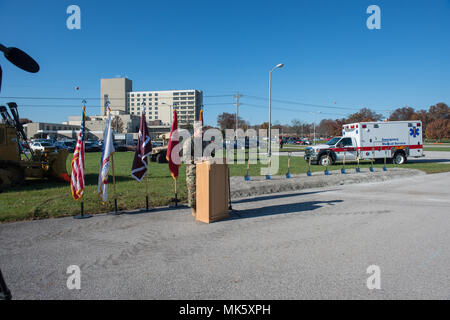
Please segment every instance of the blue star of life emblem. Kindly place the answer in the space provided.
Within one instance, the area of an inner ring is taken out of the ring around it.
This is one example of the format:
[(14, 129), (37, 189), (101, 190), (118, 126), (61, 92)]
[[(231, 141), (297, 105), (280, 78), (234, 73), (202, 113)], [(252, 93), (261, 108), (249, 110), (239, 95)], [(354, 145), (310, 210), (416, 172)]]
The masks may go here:
[(415, 127), (414, 127), (410, 129), (410, 135), (414, 137), (414, 138), (419, 135), (419, 129)]

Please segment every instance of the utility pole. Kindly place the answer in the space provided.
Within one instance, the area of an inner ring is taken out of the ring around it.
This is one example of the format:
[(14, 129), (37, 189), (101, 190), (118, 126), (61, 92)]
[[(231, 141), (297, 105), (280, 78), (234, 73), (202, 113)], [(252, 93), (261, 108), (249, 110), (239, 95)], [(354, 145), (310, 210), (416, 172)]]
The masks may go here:
[(235, 128), (235, 134), (237, 140), (238, 120), (239, 122), (239, 108), (240, 104), (239, 100), (242, 95), (237, 92), (235, 96), (234, 97), (236, 100), (235, 107), (236, 105), (236, 111)]

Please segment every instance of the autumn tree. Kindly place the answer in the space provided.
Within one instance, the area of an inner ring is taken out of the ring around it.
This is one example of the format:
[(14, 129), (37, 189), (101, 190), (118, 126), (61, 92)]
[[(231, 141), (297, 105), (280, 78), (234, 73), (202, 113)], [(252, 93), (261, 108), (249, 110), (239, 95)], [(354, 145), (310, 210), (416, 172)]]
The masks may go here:
[(444, 103), (438, 103), (435, 105), (430, 107), (429, 109), (429, 113), (432, 119), (450, 119), (450, 108)]
[(382, 119), (382, 114), (379, 114), (374, 111), (367, 108), (362, 108), (361, 110), (355, 113), (350, 115), (347, 120), (348, 123), (364, 122), (375, 121), (381, 121)]
[(426, 131), (426, 135), (428, 139), (435, 139), (438, 141), (442, 139), (443, 138), (450, 138), (450, 120), (448, 119), (438, 119), (428, 124)]
[(414, 120), (413, 118), (415, 114), (415, 110), (413, 108), (409, 107), (404, 107), (402, 108), (398, 108), (392, 112), (392, 113), (389, 118), (390, 121), (403, 121)]
[(316, 131), (322, 136), (330, 137), (332, 134), (336, 125), (336, 120), (328, 119), (323, 119), (316, 128)]
[[(226, 129), (235, 129), (236, 125), (236, 114), (233, 114), (225, 112), (219, 115), (218, 114), (217, 123), (218, 126), (222, 131)], [(238, 126), (240, 129), (247, 130), (249, 126), (248, 122), (244, 121), (240, 116), (238, 119)]]

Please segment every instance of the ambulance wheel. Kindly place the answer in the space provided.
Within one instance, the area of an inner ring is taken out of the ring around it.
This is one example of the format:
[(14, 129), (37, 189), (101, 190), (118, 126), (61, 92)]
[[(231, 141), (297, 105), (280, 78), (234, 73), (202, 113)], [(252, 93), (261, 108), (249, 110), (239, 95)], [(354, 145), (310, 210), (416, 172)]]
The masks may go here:
[(398, 152), (394, 155), (393, 159), (393, 163), (399, 165), (406, 163), (407, 160), (405, 154), (402, 152)]
[(332, 165), (333, 163), (332, 158), (327, 155), (322, 155), (319, 160), (319, 164), (323, 166)]

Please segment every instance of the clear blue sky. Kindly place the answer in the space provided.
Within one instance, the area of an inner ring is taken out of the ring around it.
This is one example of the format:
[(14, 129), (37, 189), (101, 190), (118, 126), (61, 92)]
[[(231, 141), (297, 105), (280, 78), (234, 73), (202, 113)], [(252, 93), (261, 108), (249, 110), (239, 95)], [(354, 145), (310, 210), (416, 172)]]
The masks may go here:
[[(0, 0), (0, 43), (24, 49), (40, 63), (41, 71), (37, 74), (27, 74), (0, 57), (4, 77), (0, 103), (12, 100), (4, 97), (72, 97), (78, 100), (15, 100), (19, 103), (22, 116), (36, 121), (59, 122), (67, 120), (67, 116), (81, 113), (79, 108), (55, 106), (80, 104), (83, 97), (100, 98), (100, 78), (121, 75), (133, 79), (133, 90), (199, 89), (204, 91), (206, 124), (215, 125), (218, 114), (224, 111), (234, 112), (232, 94), (239, 90), (243, 95), (240, 116), (254, 124), (268, 120), (267, 100), (252, 98), (248, 96), (268, 98), (268, 75), (270, 68), (279, 63), (284, 63), (286, 67), (273, 73), (272, 98), (349, 109), (335, 109), (297, 105), (274, 101), (272, 120), (286, 123), (295, 118), (308, 122), (314, 119), (310, 111), (322, 111), (315, 118), (340, 118), (364, 106), (382, 111), (407, 105), (416, 108), (426, 108), (438, 102), (450, 103), (450, 0), (410, 1), (388, 0), (330, 1), (218, 1), (214, 0), (200, 1), (79, 1), (22, 1)], [(366, 7), (375, 3), (381, 7), (381, 30), (368, 30), (366, 26)], [(66, 9), (71, 3), (81, 7), (81, 30), (67, 30), (66, 25)], [(99, 114), (99, 99), (88, 101), (88, 114)], [(231, 95), (227, 97), (212, 97), (217, 95)], [(29, 107), (42, 104), (47, 107)]]

